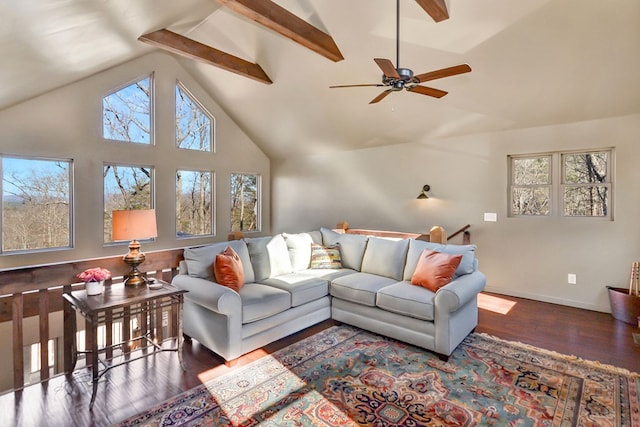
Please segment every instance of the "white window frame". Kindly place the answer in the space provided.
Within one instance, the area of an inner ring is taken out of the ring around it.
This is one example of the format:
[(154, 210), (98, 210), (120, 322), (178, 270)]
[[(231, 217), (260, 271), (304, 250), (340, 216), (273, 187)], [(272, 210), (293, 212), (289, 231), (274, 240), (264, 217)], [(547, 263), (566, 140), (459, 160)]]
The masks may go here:
[[(156, 167), (148, 164), (135, 164), (116, 162), (109, 161), (103, 163), (102, 172), (107, 165), (113, 166), (133, 168), (148, 168), (150, 171), (150, 200), (148, 209), (155, 209), (155, 189)], [(104, 234), (104, 221), (106, 221), (105, 215), (106, 213), (104, 185), (105, 181), (104, 173), (103, 172), (102, 188), (103, 221), (102, 224)], [(103, 236), (103, 246), (122, 245), (127, 244), (130, 242), (122, 241), (115, 241), (113, 240), (105, 241)], [(155, 238), (140, 240), (142, 242), (154, 241)]]
[[(74, 214), (75, 210), (74, 199), (74, 160), (69, 158), (56, 158), (18, 155), (0, 154), (0, 255), (8, 255), (46, 252), (73, 249), (75, 245), (75, 219)], [(61, 162), (68, 163), (68, 189), (69, 193), (68, 197), (69, 209), (68, 230), (69, 228), (68, 245), (62, 246), (29, 249), (9, 250), (4, 250), (4, 244), (2, 231), (4, 226), (3, 222), (4, 214), (4, 176), (3, 161), (7, 158), (22, 160)]]
[[(151, 72), (140, 76), (111, 90), (100, 98), (100, 134), (102, 139), (113, 143), (134, 144), (137, 146), (151, 147), (155, 145), (155, 73)], [(149, 144), (139, 142), (107, 138), (104, 133), (105, 120), (104, 119), (104, 98), (114, 94), (146, 78), (149, 79), (149, 136)]]
[[(208, 237), (216, 236), (216, 196), (215, 192), (216, 184), (216, 173), (212, 170), (207, 170), (185, 169), (176, 169), (174, 177), (176, 177), (179, 171), (188, 172), (206, 172), (211, 175), (210, 190), (211, 218), (211, 234), (195, 235), (178, 235), (178, 218), (177, 207), (175, 204), (174, 213), (175, 235), (177, 239), (186, 239)], [(176, 191), (176, 200), (178, 196), (178, 190), (177, 185), (175, 185)]]
[(175, 89), (180, 89), (208, 118), (210, 121), (210, 150), (202, 150), (184, 147), (179, 147), (176, 139), (176, 147), (182, 150), (187, 150), (206, 153), (216, 153), (216, 119), (203, 105), (183, 83), (178, 80), (174, 89), (174, 118), (176, 119), (174, 125), (174, 138), (177, 138), (177, 131), (178, 127), (176, 114), (177, 112), (177, 100), (175, 94)]
[[(257, 173), (247, 172), (232, 172), (229, 176), (229, 184), (231, 184), (231, 175), (251, 175), (256, 176), (256, 220), (256, 230), (232, 230), (232, 211), (229, 212), (230, 216), (230, 225), (229, 223), (230, 230), (235, 231), (233, 232), (239, 231), (243, 233), (257, 233), (261, 232), (262, 226), (262, 175)], [(229, 187), (229, 191), (230, 201), (232, 202), (231, 192), (231, 187)], [(231, 202), (230, 206), (232, 209), (232, 204)]]
[[(614, 190), (615, 152), (613, 147), (608, 148), (573, 150), (550, 152), (508, 155), (507, 216), (515, 218), (544, 218), (555, 217), (576, 219), (581, 218), (595, 220), (608, 220), (613, 221)], [(571, 155), (593, 153), (601, 153), (608, 152), (607, 170), (606, 175), (607, 181), (601, 184), (595, 183), (565, 183), (564, 156)], [(583, 216), (565, 215), (564, 210), (565, 201), (564, 196), (566, 187), (578, 187), (580, 186), (591, 187), (598, 186), (607, 187), (607, 216)], [(549, 213), (545, 215), (518, 214), (513, 212), (512, 203), (513, 189), (527, 187), (533, 188), (538, 187), (549, 187)], [(513, 161), (521, 159), (532, 159), (550, 157), (550, 183), (546, 185), (515, 185), (514, 180), (514, 172)]]

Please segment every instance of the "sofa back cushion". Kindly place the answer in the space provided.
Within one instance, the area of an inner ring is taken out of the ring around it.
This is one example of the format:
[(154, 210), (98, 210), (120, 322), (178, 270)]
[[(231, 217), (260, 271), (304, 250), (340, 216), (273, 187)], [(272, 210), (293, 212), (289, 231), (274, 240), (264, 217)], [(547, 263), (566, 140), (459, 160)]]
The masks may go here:
[(361, 271), (395, 279), (399, 281), (403, 279), (403, 275), (409, 243), (408, 239), (395, 240), (376, 237), (369, 237), (365, 252), (363, 258)]
[(455, 271), (454, 277), (472, 273), (477, 270), (477, 261), (475, 255), (476, 245), (445, 245), (441, 244), (409, 239), (409, 246), (406, 263), (404, 271), (404, 280), (410, 281), (415, 271), (420, 256), (425, 249), (438, 252), (455, 255), (463, 255), (460, 263)]
[(339, 244), (340, 249), (342, 264), (345, 268), (349, 268), (355, 270), (360, 271), (362, 266), (362, 262), (366, 247), (368, 238), (366, 236), (353, 234), (341, 234), (329, 229), (322, 227), (321, 230), (324, 245), (327, 246)]
[(302, 233), (294, 234), (282, 233), (288, 248), (292, 269), (295, 272), (308, 269), (310, 265), (311, 255), (311, 246), (322, 242), (319, 231), (308, 233)]
[(241, 261), (246, 283), (254, 282), (254, 272), (246, 243), (242, 240), (235, 240), (233, 241), (215, 243), (210, 245), (185, 249), (184, 254), (185, 262), (187, 266), (187, 272), (189, 276), (197, 277), (213, 281), (215, 281), (214, 264), (217, 255), (222, 252), (229, 246), (237, 253)]
[(245, 238), (252, 266), (255, 273), (255, 281), (259, 282), (265, 279), (293, 272), (288, 250), (287, 245), (282, 234), (273, 236), (250, 238)]

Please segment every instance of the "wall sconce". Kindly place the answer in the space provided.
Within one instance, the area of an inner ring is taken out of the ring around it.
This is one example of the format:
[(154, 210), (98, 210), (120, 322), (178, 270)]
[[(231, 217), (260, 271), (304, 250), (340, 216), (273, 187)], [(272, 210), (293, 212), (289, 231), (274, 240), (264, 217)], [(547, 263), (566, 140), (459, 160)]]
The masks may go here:
[(137, 286), (147, 284), (146, 280), (137, 267), (144, 262), (146, 258), (144, 253), (140, 252), (140, 246), (138, 239), (148, 239), (157, 237), (156, 215), (154, 209), (146, 210), (121, 210), (112, 212), (112, 238), (114, 241), (125, 240), (131, 240), (129, 247), (129, 252), (123, 257), (123, 261), (129, 265), (131, 269), (124, 283), (128, 286)]
[(422, 187), (422, 190), (420, 194), (415, 198), (418, 199), (427, 199), (430, 197), (426, 194), (430, 190), (430, 186), (426, 184)]

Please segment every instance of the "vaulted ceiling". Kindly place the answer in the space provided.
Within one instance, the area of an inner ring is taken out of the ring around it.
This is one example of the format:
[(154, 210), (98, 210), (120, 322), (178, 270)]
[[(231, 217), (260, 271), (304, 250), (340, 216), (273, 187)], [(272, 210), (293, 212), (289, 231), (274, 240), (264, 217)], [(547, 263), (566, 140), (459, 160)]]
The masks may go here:
[[(401, 0), (400, 31), (400, 66), (422, 73), (468, 62), (472, 72), (429, 82), (425, 85), (448, 91), (448, 95), (439, 99), (403, 91), (391, 94), (377, 104), (368, 103), (385, 88), (367, 87), (328, 89), (331, 85), (381, 82), (381, 72), (372, 58), (396, 59), (396, 6), (394, 0), (272, 0), (279, 7), (330, 38), (342, 57), (323, 54), (322, 48), (304, 42), (315, 38), (303, 24), (302, 41), (278, 27), (278, 15), (271, 24), (263, 22), (269, 15), (242, 11), (242, 4), (261, 4), (258, 0), (25, 0), (0, 3), (3, 24), (0, 28), (0, 109), (72, 82), (157, 49), (160, 44), (139, 38), (150, 34), (174, 36), (174, 42), (195, 41), (211, 54), (241, 69), (222, 68), (173, 47), (170, 51), (244, 130), (271, 158), (276, 158), (434, 139), (450, 136), (540, 126), (640, 113), (640, 3), (636, 0), (447, 0)], [(266, 76), (270, 83), (259, 75), (243, 76), (245, 66)], [(424, 6), (437, 6), (430, 14)], [(450, 18), (439, 16), (443, 8)]]

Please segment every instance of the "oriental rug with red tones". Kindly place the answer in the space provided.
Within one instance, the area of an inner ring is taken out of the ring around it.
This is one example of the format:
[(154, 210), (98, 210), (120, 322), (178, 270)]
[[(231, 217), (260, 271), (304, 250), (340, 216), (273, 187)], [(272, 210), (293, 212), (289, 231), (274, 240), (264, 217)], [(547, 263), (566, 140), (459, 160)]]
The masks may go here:
[(620, 369), (551, 352), (523, 344), (505, 341), (482, 334), (470, 334), (445, 363), (428, 351), (346, 325), (332, 327), (186, 392), (123, 422), (121, 426), (475, 426), (640, 426), (639, 375)]

